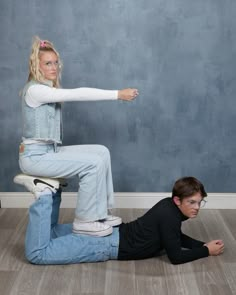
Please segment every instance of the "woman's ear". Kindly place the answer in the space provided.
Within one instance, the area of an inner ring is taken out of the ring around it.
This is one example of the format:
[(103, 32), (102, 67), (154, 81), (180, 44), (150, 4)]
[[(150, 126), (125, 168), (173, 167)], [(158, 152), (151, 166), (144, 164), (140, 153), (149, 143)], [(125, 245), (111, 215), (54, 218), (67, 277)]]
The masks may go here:
[(174, 203), (178, 206), (182, 205), (181, 204), (180, 198), (176, 196), (174, 196), (173, 199)]

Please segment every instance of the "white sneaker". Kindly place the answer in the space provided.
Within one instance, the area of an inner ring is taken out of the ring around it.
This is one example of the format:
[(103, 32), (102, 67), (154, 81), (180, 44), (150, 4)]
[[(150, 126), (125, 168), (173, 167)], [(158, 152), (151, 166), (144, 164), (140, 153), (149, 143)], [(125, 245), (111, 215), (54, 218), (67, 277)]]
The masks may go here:
[(122, 223), (122, 219), (120, 217), (112, 215), (108, 215), (106, 219), (101, 220), (101, 222), (103, 222), (105, 224), (112, 226), (112, 227), (120, 225)]
[(48, 188), (53, 192), (55, 193), (58, 188), (59, 190), (59, 185), (60, 185), (59, 181), (56, 179), (40, 177), (27, 175), (25, 174), (19, 174), (14, 177), (14, 183), (21, 184), (19, 185), (24, 185), (26, 188), (27, 189), (34, 194), (35, 194), (42, 191), (46, 188)]
[(110, 235), (113, 231), (112, 227), (102, 222), (95, 221), (93, 222), (86, 222), (74, 221), (73, 226), (73, 233), (78, 234), (83, 234), (95, 236), (105, 236)]

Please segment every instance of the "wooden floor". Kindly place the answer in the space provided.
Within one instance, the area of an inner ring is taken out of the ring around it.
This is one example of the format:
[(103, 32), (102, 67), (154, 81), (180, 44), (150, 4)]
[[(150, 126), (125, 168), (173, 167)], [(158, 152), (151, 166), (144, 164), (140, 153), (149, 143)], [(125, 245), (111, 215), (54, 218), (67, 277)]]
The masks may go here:
[[(178, 295), (182, 294), (189, 295), (225, 295), (236, 294), (236, 210), (212, 210), (206, 209), (202, 210), (197, 219), (186, 221), (183, 225), (183, 231), (188, 234), (204, 241), (221, 238), (225, 241), (226, 248), (224, 254), (217, 257), (210, 257), (180, 265), (171, 265), (166, 256), (139, 261), (111, 261), (98, 263), (58, 266), (38, 266), (29, 264), (24, 257), (24, 238), (27, 220), (27, 209), (0, 209), (0, 295), (12, 295), (16, 294), (27, 295), (39, 294), (44, 295), (75, 295), (79, 294), (116, 295), (147, 295), (152, 294), (159, 295)], [(129, 221), (141, 215), (146, 210), (118, 209), (114, 212), (120, 215), (124, 221)], [(60, 221), (65, 222), (72, 222), (74, 209), (61, 209)]]

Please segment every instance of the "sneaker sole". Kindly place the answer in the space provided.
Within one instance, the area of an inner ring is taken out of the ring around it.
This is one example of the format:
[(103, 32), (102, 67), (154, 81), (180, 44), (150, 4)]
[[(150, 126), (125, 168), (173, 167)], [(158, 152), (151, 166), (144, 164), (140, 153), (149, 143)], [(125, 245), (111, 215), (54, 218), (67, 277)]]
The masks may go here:
[(112, 221), (107, 221), (105, 220), (100, 222), (103, 222), (105, 224), (113, 227), (118, 226), (122, 223), (122, 220), (120, 219)]
[(86, 235), (95, 236), (101, 237), (106, 236), (112, 234), (113, 230), (111, 226), (110, 228), (107, 229), (102, 231), (87, 231), (72, 229), (72, 232), (75, 234), (82, 234)]

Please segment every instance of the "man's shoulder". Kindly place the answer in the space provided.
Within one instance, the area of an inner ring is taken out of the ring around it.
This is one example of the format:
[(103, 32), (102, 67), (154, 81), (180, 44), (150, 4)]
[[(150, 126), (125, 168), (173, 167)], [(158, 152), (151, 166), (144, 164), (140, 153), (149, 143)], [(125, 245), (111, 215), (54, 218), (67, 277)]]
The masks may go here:
[(159, 211), (161, 215), (162, 219), (163, 219), (167, 222), (175, 222), (180, 219), (178, 208), (177, 208), (172, 199), (173, 198), (168, 197), (163, 199), (158, 203), (159, 205)]
[(171, 197), (166, 197), (162, 199), (161, 199), (158, 203), (160, 207), (167, 208), (172, 208), (174, 204)]

